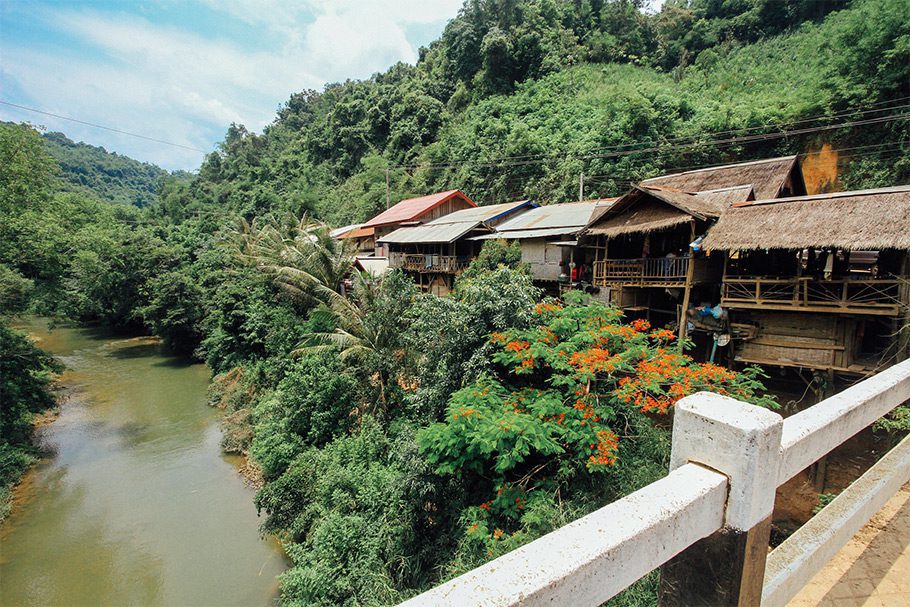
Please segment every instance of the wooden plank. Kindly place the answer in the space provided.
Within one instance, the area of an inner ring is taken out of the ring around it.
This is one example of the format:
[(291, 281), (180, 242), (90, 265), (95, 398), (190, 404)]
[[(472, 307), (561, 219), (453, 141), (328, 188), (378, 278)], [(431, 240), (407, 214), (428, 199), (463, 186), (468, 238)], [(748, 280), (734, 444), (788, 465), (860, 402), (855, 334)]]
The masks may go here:
[(867, 305), (849, 307), (820, 305), (806, 306), (796, 306), (779, 302), (775, 303), (757, 303), (746, 300), (732, 300), (726, 297), (721, 300), (721, 306), (733, 309), (747, 309), (777, 311), (793, 311), (817, 313), (852, 314), (883, 316), (894, 316), (900, 314), (899, 306), (882, 304), (873, 306)]
[(817, 344), (795, 341), (787, 341), (771, 340), (759, 337), (749, 341), (752, 344), (786, 348), (801, 349), (812, 349), (838, 351), (845, 351), (845, 345), (823, 344)]

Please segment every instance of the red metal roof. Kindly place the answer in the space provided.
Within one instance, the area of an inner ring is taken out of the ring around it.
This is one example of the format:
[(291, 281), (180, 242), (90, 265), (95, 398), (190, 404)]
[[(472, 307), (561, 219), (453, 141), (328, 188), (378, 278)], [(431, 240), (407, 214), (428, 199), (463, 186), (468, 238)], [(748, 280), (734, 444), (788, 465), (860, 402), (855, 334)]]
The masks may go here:
[(376, 230), (373, 228), (358, 227), (345, 233), (338, 237), (340, 239), (362, 238), (366, 237), (373, 236)]
[(362, 227), (376, 227), (399, 223), (416, 219), (427, 212), (456, 196), (461, 197), (473, 207), (478, 206), (465, 195), (458, 190), (450, 190), (420, 197), (403, 200), (365, 223)]

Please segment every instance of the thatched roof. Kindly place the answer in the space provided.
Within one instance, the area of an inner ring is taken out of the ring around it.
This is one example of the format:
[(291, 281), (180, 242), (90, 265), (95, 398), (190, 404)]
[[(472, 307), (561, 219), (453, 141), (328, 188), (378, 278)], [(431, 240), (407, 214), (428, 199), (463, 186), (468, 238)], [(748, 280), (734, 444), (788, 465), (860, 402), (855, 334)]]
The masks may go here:
[(724, 211), (732, 205), (754, 200), (754, 193), (751, 184), (749, 185), (705, 191), (697, 192), (696, 196), (717, 207)]
[(728, 210), (709, 231), (704, 242), (705, 249), (724, 250), (834, 248), (849, 250), (910, 249), (910, 185), (890, 188), (796, 197), (739, 204)]
[(652, 178), (641, 182), (641, 186), (655, 186), (689, 192), (698, 192), (749, 185), (754, 189), (755, 197), (761, 199), (769, 199), (781, 196), (790, 179), (793, 194), (805, 194), (805, 187), (797, 156), (790, 156), (743, 163), (706, 168)]
[(692, 221), (693, 217), (687, 213), (675, 208), (650, 199), (645, 199), (633, 207), (627, 212), (606, 217), (586, 230), (586, 234), (613, 237), (631, 233), (642, 233), (656, 231)]
[(642, 233), (660, 230), (695, 220), (709, 221), (715, 219), (725, 212), (732, 203), (748, 201), (752, 198), (752, 186), (745, 186), (692, 193), (654, 186), (635, 186), (632, 190), (608, 208), (601, 209), (593, 215), (586, 231), (587, 234), (611, 237), (634, 232)]

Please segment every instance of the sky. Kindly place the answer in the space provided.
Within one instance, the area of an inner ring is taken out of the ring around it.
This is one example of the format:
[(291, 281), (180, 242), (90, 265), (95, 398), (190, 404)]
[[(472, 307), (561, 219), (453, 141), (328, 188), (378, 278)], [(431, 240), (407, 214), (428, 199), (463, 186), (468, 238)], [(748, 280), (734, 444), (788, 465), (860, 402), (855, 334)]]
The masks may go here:
[(463, 0), (125, 0), (65, 1), (0, 0), (0, 102), (10, 103), (184, 146), (176, 147), (35, 113), (0, 103), (0, 120), (32, 123), (94, 145), (169, 169), (196, 170), (206, 153), (213, 150), (233, 121), (257, 132), (274, 120), (278, 108), (294, 93), (306, 89), (321, 89), (326, 83), (367, 77), (400, 61), (416, 63), (419, 48), (436, 39), (460, 8)]

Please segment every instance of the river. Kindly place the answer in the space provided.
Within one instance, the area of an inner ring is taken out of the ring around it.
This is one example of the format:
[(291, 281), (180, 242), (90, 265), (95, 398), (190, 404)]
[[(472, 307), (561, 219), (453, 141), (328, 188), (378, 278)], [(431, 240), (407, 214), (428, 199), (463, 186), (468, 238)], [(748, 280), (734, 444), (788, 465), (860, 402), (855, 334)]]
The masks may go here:
[(69, 389), (58, 419), (40, 430), (40, 440), (52, 453), (26, 475), (10, 517), (0, 526), (0, 604), (5, 606), (96, 605), (255, 606), (273, 604), (278, 596), (276, 576), (288, 566), (277, 543), (260, 538), (253, 494), (236, 471), (237, 462), (220, 454), (219, 412), (206, 405), (206, 390), (210, 375), (208, 367), (167, 356), (152, 338), (115, 338), (90, 329), (64, 328), (48, 330), (46, 322), (36, 319), (19, 326), (68, 366), (60, 381)]

